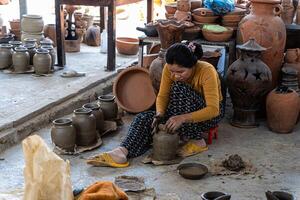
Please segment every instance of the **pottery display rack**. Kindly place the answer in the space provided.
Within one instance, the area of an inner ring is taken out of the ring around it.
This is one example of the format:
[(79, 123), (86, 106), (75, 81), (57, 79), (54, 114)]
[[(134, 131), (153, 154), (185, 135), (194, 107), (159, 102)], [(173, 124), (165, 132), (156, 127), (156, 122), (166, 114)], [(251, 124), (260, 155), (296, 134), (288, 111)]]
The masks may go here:
[[(105, 17), (104, 13), (104, 7), (108, 7), (108, 14), (107, 31), (108, 35), (107, 39), (108, 43), (107, 64), (107, 71), (115, 71), (115, 58), (116, 54), (115, 49), (115, 32), (116, 10), (116, 6), (134, 3), (141, 1), (142, 0), (82, 0), (55, 0), (56, 29), (57, 51), (57, 61), (59, 67), (64, 67), (66, 64), (65, 50), (64, 43), (64, 27), (63, 29), (64, 24), (63, 5), (71, 5), (94, 6), (100, 6), (100, 20), (101, 31), (104, 27), (104, 21)], [(150, 22), (152, 20), (153, 0), (147, 0), (147, 22)]]

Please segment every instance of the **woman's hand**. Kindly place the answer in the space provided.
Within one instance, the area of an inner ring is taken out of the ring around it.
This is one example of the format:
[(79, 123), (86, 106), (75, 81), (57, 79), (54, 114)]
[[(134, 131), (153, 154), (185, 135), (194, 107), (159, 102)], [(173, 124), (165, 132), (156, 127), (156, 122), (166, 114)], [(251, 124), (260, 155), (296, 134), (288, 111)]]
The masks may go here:
[(163, 118), (163, 114), (159, 113), (157, 113), (154, 117), (152, 124), (151, 123), (151, 128), (155, 130), (152, 131), (156, 132), (159, 124), (160, 124)]
[(174, 132), (181, 127), (183, 123), (188, 122), (190, 117), (189, 114), (182, 114), (184, 115), (180, 115), (174, 116), (170, 118), (169, 119), (166, 123), (166, 128), (168, 133)]

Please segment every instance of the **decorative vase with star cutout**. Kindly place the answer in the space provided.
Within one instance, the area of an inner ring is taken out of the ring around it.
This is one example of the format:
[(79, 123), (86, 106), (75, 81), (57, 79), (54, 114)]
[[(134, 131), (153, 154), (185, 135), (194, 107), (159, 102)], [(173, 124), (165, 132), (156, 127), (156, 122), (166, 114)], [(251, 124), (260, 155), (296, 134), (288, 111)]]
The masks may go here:
[(242, 45), (237, 45), (237, 48), (241, 51), (240, 58), (233, 63), (228, 69), (226, 77), (228, 89), (229, 91), (233, 106), (234, 114), (231, 123), (234, 126), (245, 128), (250, 128), (257, 127), (258, 123), (256, 119), (256, 114), (259, 110), (263, 102), (266, 95), (272, 88), (272, 75), (271, 71), (267, 65), (260, 59), (262, 52), (267, 50), (261, 46), (251, 37), (249, 41)]

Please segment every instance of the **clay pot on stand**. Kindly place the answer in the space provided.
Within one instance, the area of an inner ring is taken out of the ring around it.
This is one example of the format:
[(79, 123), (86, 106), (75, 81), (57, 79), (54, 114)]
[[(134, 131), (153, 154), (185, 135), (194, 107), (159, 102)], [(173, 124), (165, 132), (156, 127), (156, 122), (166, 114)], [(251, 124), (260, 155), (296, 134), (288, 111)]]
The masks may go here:
[(245, 128), (252, 128), (258, 126), (255, 115), (259, 109), (262, 101), (266, 94), (271, 90), (271, 86), (272, 80), (271, 72), (267, 65), (260, 60), (259, 57), (263, 51), (267, 50), (266, 49), (257, 44), (254, 39), (250, 39), (248, 42), (243, 45), (237, 45), (237, 48), (241, 50), (241, 57), (236, 61), (228, 68), (227, 75), (227, 84), (233, 105), (234, 113), (233, 118), (231, 124), (238, 127)]
[(178, 134), (175, 133), (171, 134), (172, 133), (167, 133), (165, 129), (165, 125), (160, 124), (158, 127), (158, 132), (153, 134), (153, 159), (155, 160), (162, 161), (166, 161), (175, 159), (179, 143), (179, 138)]
[(102, 95), (98, 97), (100, 107), (102, 111), (104, 116), (104, 120), (115, 120), (117, 118), (118, 112), (118, 107), (115, 101), (115, 96), (113, 95)]
[(90, 109), (92, 110), (92, 114), (95, 116), (96, 120), (96, 128), (98, 131), (100, 135), (101, 135), (104, 130), (104, 116), (102, 110), (101, 110), (99, 105), (96, 103), (88, 103), (83, 105), (83, 108)]
[(159, 90), (162, 72), (163, 68), (165, 64), (165, 54), (167, 49), (173, 44), (181, 41), (182, 37), (182, 34), (184, 30), (184, 25), (175, 21), (169, 20), (158, 20), (157, 25), (157, 29), (161, 43), (161, 50), (160, 50), (158, 58), (154, 59), (149, 68), (150, 72), (150, 77), (152, 81), (152, 84), (155, 90), (156, 95), (157, 94)]
[(51, 66), (51, 57), (48, 50), (44, 49), (38, 49), (37, 48), (36, 53), (33, 57), (33, 60), (34, 70), (36, 74), (48, 74), (50, 72)]
[(0, 44), (0, 69), (2, 69), (9, 68), (12, 64), (12, 58), (13, 50), (12, 52), (13, 45), (9, 44)]
[(292, 90), (285, 86), (280, 86), (272, 91), (268, 94), (266, 103), (267, 113), (267, 122), (270, 129), (272, 131), (279, 133), (288, 133), (292, 132), (295, 126), (299, 112), (300, 106), (299, 95), (293, 90)]
[(53, 125), (51, 129), (51, 138), (53, 143), (58, 147), (65, 150), (70, 152), (74, 152), (76, 141), (76, 131), (72, 124), (72, 120), (71, 119), (61, 118), (62, 119), (57, 119), (53, 121)]
[(96, 123), (96, 119), (94, 115), (92, 113), (92, 109), (80, 108), (75, 110), (74, 110), (72, 118), (73, 124), (76, 130), (77, 135), (76, 144), (80, 146), (87, 146), (95, 144), (97, 141)]
[(247, 42), (250, 38), (254, 38), (258, 44), (267, 49), (267, 50), (263, 52), (261, 60), (271, 69), (272, 75), (272, 88), (274, 88), (278, 85), (280, 71), (283, 61), (284, 55), (284, 51), (286, 40), (286, 30), (285, 25), (282, 20), (279, 16), (281, 14), (282, 8), (280, 4), (281, 0), (270, 0), (266, 1), (262, 0), (251, 0), (251, 13), (243, 18), (239, 24), (237, 35), (237, 39), (238, 45)]

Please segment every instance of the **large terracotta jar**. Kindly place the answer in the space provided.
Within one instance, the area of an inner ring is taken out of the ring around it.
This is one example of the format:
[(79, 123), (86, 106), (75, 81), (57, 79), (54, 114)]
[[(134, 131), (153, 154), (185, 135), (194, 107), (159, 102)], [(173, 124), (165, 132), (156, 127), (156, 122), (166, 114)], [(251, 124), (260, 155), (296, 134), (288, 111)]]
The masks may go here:
[(283, 86), (280, 87), (275, 89), (268, 94), (266, 103), (267, 113), (267, 120), (270, 130), (280, 133), (288, 133), (292, 132), (293, 128), (294, 128), (297, 121), (298, 113), (299, 115), (300, 103), (299, 96), (295, 91)]
[(13, 45), (9, 44), (0, 44), (0, 69), (4, 69), (10, 67), (12, 64), (12, 56), (13, 50), (12, 52)]
[(72, 119), (62, 118), (61, 119), (57, 119), (53, 121), (53, 125), (51, 129), (51, 139), (54, 144), (58, 147), (63, 149), (67, 151), (73, 152), (75, 147), (76, 141), (76, 131), (72, 124)]
[(161, 44), (161, 47), (158, 58), (154, 59), (150, 66), (149, 71), (150, 69), (150, 78), (151, 78), (153, 86), (156, 94), (159, 90), (161, 77), (163, 68), (165, 64), (165, 54), (167, 49), (173, 44), (181, 41), (182, 37), (182, 34), (184, 30), (184, 25), (175, 21), (171, 20), (158, 20), (156, 26), (159, 36)]
[(74, 110), (72, 118), (73, 124), (76, 130), (76, 134), (77, 139), (76, 140), (76, 144), (80, 146), (88, 146), (93, 144), (96, 143), (97, 139), (96, 124), (96, 119), (94, 115), (92, 113), (92, 109), (80, 108), (75, 110)]
[(227, 75), (227, 84), (231, 98), (233, 106), (234, 111), (233, 118), (231, 124), (234, 126), (245, 128), (252, 128), (258, 126), (256, 119), (256, 112), (259, 110), (262, 100), (269, 91), (271, 90), (272, 78), (271, 72), (267, 65), (260, 60), (259, 57), (263, 51), (267, 50), (266, 49), (257, 44), (254, 39), (250, 39), (248, 42), (243, 45), (237, 45), (237, 48), (241, 50), (241, 54), (240, 58), (236, 61), (228, 68)]
[(98, 97), (100, 107), (102, 111), (104, 116), (104, 120), (115, 120), (117, 118), (118, 112), (118, 107), (115, 101), (115, 96), (113, 95), (102, 95)]
[(251, 13), (243, 18), (239, 24), (237, 36), (237, 42), (240, 44), (247, 42), (252, 36), (258, 44), (268, 49), (262, 53), (262, 61), (271, 69), (272, 75), (272, 86), (273, 88), (277, 86), (281, 66), (282, 66), (284, 55), (284, 51), (286, 40), (286, 30), (285, 25), (282, 20), (279, 16), (281, 12), (282, 8), (280, 4), (281, 0), (251, 0)]
[(83, 105), (83, 108), (91, 109), (92, 110), (92, 114), (95, 116), (96, 120), (96, 128), (98, 131), (100, 135), (101, 135), (104, 130), (104, 116), (102, 110), (101, 110), (99, 105), (96, 103), (88, 103)]

